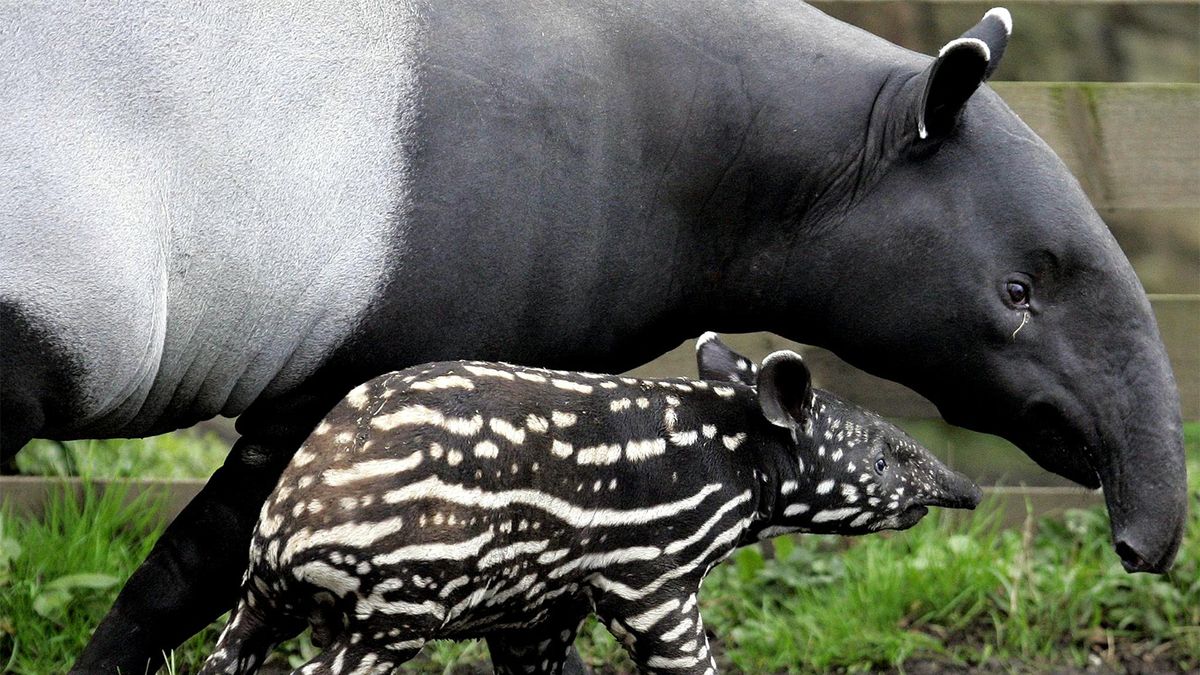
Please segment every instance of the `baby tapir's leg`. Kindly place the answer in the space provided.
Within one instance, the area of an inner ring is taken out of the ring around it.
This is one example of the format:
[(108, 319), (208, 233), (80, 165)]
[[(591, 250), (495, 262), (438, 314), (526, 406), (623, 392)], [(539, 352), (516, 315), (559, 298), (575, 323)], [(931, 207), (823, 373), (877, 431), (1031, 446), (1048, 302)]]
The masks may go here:
[[(578, 660), (572, 659), (568, 664), (568, 657), (579, 628), (589, 609), (581, 606), (580, 611), (555, 616), (538, 628), (497, 632), (487, 636), (488, 648), (496, 675), (561, 674), (585, 673)], [(573, 670), (567, 666), (577, 666)]]
[(613, 633), (628, 649), (634, 661), (642, 671), (699, 675), (715, 675), (716, 663), (710, 652), (694, 590), (670, 594), (659, 592), (650, 597), (630, 601), (615, 595), (607, 596), (597, 604), (597, 613)]
[(306, 625), (302, 619), (285, 616), (270, 610), (261, 596), (244, 595), (221, 634), (215, 649), (199, 671), (201, 675), (239, 675), (256, 672), (272, 648), (279, 643), (300, 633)]
[(336, 640), (295, 672), (304, 675), (381, 675), (393, 672), (403, 663), (415, 657), (426, 642), (422, 639), (399, 640), (390, 642), (375, 640), (368, 635), (348, 631), (340, 634)]

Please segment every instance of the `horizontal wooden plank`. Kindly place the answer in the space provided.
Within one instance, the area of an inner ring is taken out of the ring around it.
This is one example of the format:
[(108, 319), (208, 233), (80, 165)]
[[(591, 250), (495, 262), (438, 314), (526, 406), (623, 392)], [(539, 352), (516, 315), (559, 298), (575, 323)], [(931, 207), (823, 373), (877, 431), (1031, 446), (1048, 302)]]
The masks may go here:
[(114, 487), (125, 490), (124, 505), (143, 495), (154, 501), (160, 500), (165, 523), (173, 520), (178, 514), (204, 486), (206, 481), (202, 479), (181, 479), (169, 480), (147, 479), (89, 479), (34, 476), (0, 476), (0, 508), (20, 516), (37, 519), (42, 518), (48, 503), (64, 490), (68, 490), (78, 499), (82, 499), (86, 485), (91, 486), (99, 495)]
[(992, 509), (1000, 511), (1000, 525), (1005, 528), (1013, 529), (1022, 527), (1030, 517), (1060, 516), (1069, 509), (1080, 509), (1104, 506), (1102, 492), (1085, 490), (1080, 488), (984, 487), (985, 498), (981, 508), (988, 512)]
[[(913, 418), (938, 418), (937, 410), (931, 403), (901, 385), (869, 375), (845, 362), (826, 350), (799, 345), (768, 333), (722, 336), (734, 349), (757, 360), (778, 349), (794, 349), (804, 354), (818, 386), (889, 416)], [(1172, 364), (1181, 395), (1184, 419), (1200, 420), (1200, 295), (1179, 295), (1175, 296), (1152, 296), (1152, 303)], [(689, 341), (665, 355), (631, 372), (641, 377), (691, 375), (696, 373), (694, 341)]]
[(1188, 294), (1200, 294), (1200, 209), (1160, 209), (1122, 210), (1106, 209), (1101, 211), (1101, 215), (1130, 261), (1143, 285), (1153, 293)]
[[(1019, 526), (1026, 518), (1026, 500), (1030, 503), (1034, 515), (1056, 515), (1068, 508), (1085, 508), (1102, 504), (1100, 493), (1074, 488), (985, 487), (985, 508), (998, 508), (1003, 510), (1001, 521), (1006, 527)], [(27, 476), (7, 477), (0, 477), (0, 509), (21, 517), (41, 519), (49, 501), (68, 489), (79, 500), (86, 486), (83, 478), (54, 478)], [(98, 494), (114, 487), (126, 490), (126, 502), (144, 495), (155, 501), (161, 500), (163, 522), (171, 522), (204, 485), (204, 480), (160, 480), (92, 479), (90, 485)]]
[(1097, 208), (1194, 208), (1200, 205), (1200, 119), (1200, 84), (1114, 83), (1030, 83), (998, 82), (991, 84), (1015, 112), (1055, 150), (1079, 180)]

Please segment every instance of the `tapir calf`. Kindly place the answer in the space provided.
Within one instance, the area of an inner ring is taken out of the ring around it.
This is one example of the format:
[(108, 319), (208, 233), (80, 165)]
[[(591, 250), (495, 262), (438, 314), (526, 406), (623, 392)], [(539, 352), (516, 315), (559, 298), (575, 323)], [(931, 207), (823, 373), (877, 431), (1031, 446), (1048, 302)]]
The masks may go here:
[(324, 651), (300, 669), (301, 673), (385, 673), (416, 655), (429, 639), (487, 638), (498, 673), (559, 673), (582, 620), (593, 610), (625, 645), (640, 669), (678, 673), (714, 673), (696, 594), (705, 575), (738, 546), (790, 531), (853, 534), (912, 527), (932, 505), (974, 508), (980, 490), (884, 419), (814, 388), (800, 356), (786, 350), (769, 355), (759, 371), (708, 335), (700, 344), (701, 380), (647, 380), (477, 362), (444, 362), (383, 375), (355, 389), (328, 415), (293, 458), (259, 516), (241, 599), (202, 673), (253, 673), (276, 643), (311, 625)]

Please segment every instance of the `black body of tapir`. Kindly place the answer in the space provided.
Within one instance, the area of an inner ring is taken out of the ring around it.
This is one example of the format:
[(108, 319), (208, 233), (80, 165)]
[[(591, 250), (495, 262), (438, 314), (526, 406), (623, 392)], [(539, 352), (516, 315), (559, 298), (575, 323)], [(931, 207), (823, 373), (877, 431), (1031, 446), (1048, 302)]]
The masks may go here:
[(77, 663), (80, 670), (139, 673), (233, 602), (256, 515), (287, 461), (330, 407), (356, 383), (419, 363), (468, 358), (608, 373), (635, 367), (707, 328), (728, 332), (763, 330), (831, 349), (855, 365), (911, 387), (937, 405), (947, 422), (1007, 437), (1046, 468), (1105, 492), (1117, 552), (1129, 570), (1162, 572), (1170, 566), (1183, 532), (1186, 484), (1178, 394), (1147, 298), (1126, 258), (1062, 162), (981, 82), (996, 69), (1010, 34), (1007, 13), (997, 9), (934, 58), (911, 53), (792, 0), (661, 0), (649, 3), (423, 0), (355, 5), (326, 0), (229, 4), (63, 2), (8, 3), (0, 13), (0, 121), (0, 460), (10, 461), (30, 438), (130, 437), (177, 429), (218, 414), (237, 415), (240, 438), (226, 461), (130, 580)]
[[(980, 489), (879, 416), (811, 387), (809, 372), (797, 354), (779, 351), (766, 358), (759, 372), (708, 334), (700, 343), (701, 374), (736, 382), (678, 379), (646, 380), (477, 362), (438, 363), (381, 376), (355, 389), (325, 418), (296, 454), (260, 513), (239, 603), (202, 673), (250, 673), (262, 664), (272, 645), (311, 624), (324, 650), (298, 673), (390, 673), (433, 639), (487, 637), (498, 673), (560, 673), (581, 620), (594, 610), (645, 671), (698, 674), (715, 672), (696, 598), (703, 577), (738, 546), (787, 532), (859, 534), (914, 526), (932, 505), (974, 509)], [(728, 369), (712, 356), (728, 355)]]

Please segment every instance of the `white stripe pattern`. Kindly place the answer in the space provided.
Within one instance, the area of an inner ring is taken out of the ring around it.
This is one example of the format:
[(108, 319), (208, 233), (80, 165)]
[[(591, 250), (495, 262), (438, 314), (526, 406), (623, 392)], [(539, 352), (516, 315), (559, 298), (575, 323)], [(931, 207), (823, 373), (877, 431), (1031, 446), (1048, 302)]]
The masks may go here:
[(424, 454), (418, 450), (401, 459), (381, 459), (359, 462), (345, 469), (330, 468), (323, 472), (322, 477), (323, 482), (331, 486), (341, 486), (349, 483), (408, 471), (420, 465)]
[(495, 537), (494, 530), (490, 530), (466, 541), (452, 544), (438, 543), (427, 543), (404, 546), (387, 553), (374, 556), (372, 560), (376, 565), (390, 565), (402, 561), (460, 560), (470, 556), (478, 555), (481, 549)]
[(683, 511), (693, 510), (710, 495), (722, 489), (720, 483), (708, 484), (690, 497), (652, 506), (625, 510), (601, 508), (585, 509), (550, 494), (536, 490), (522, 489), (488, 492), (478, 488), (467, 488), (460, 484), (446, 484), (438, 476), (430, 476), (425, 479), (385, 493), (383, 502), (394, 504), (423, 499), (437, 499), (462, 505), (490, 509), (503, 509), (515, 504), (522, 504), (542, 510), (574, 527), (605, 527), (642, 524), (676, 516)]
[(410, 389), (423, 391), (427, 391), (451, 388), (474, 389), (476, 385), (470, 380), (458, 375), (444, 375), (424, 381), (418, 381), (414, 382), (410, 385)]
[(400, 426), (428, 425), (442, 427), (454, 434), (468, 436), (477, 434), (483, 427), (483, 415), (477, 415), (471, 419), (446, 417), (440, 412), (422, 405), (411, 405), (389, 414), (377, 416), (370, 421), (373, 427), (382, 431), (388, 431)]

